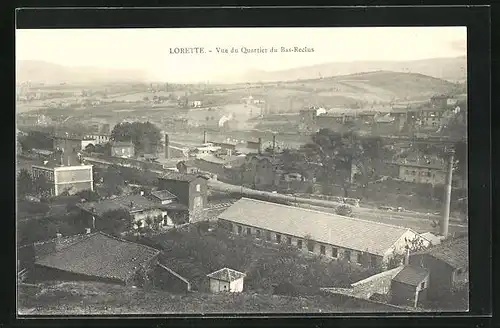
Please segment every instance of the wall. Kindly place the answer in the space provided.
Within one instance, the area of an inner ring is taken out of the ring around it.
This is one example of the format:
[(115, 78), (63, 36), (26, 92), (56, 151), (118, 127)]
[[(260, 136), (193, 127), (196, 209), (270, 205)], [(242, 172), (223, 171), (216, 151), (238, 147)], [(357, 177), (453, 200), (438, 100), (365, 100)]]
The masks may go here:
[(241, 292), (243, 291), (244, 283), (244, 278), (241, 278), (234, 281), (230, 282), (230, 291), (233, 292)]
[(394, 304), (399, 305), (414, 306), (415, 302), (416, 291), (416, 287), (396, 281), (392, 281), (391, 286), (391, 303)]
[(34, 268), (30, 275), (30, 282), (47, 281), (91, 281), (107, 283), (125, 285), (125, 282), (117, 279), (112, 279), (96, 277), (88, 276), (80, 274), (72, 273), (37, 265), (36, 264)]
[(212, 293), (216, 293), (226, 291), (230, 291), (230, 286), (228, 282), (226, 282), (214, 279), (210, 279), (210, 290)]
[(153, 270), (153, 283), (155, 287), (172, 292), (187, 292), (191, 290), (191, 286), (189, 281), (173, 271), (164, 265), (158, 264)]
[(393, 305), (374, 301), (355, 297), (347, 295), (335, 293), (327, 293), (330, 297), (331, 303), (348, 308), (353, 309), (366, 310), (366, 312), (383, 312), (387, 313), (398, 312), (411, 312), (415, 310), (408, 308), (400, 307)]

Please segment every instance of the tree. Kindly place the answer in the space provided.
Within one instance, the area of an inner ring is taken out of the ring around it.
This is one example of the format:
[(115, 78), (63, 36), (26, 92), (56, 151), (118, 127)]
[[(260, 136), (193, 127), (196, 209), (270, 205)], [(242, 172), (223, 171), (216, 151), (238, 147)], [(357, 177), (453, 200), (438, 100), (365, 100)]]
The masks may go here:
[(17, 179), (17, 190), (18, 196), (23, 197), (33, 192), (33, 181), (31, 175), (28, 170), (24, 169), (22, 169), (19, 173)]
[(34, 189), (37, 194), (43, 196), (49, 196), (51, 187), (45, 176), (41, 175), (35, 179), (33, 183)]
[(335, 213), (342, 216), (351, 216), (352, 214), (352, 209), (350, 206), (346, 205), (340, 205), (335, 209)]
[(323, 167), (324, 182), (330, 185), (340, 182), (344, 191), (344, 197), (348, 197), (348, 190), (355, 182), (365, 188), (369, 180), (373, 179), (375, 174), (374, 165), (376, 160), (380, 158), (381, 139), (378, 137), (360, 137), (353, 131), (341, 132), (337, 132), (327, 129), (322, 129), (312, 136), (312, 143), (305, 147), (312, 158), (309, 160), (314, 162), (319, 161)]
[(111, 133), (111, 138), (116, 141), (132, 141), (135, 147), (136, 152), (143, 152), (147, 153), (156, 152), (161, 145), (161, 134), (159, 129), (153, 124), (149, 122), (138, 122), (128, 123), (126, 122), (115, 125)]
[(110, 166), (104, 171), (103, 176), (104, 190), (108, 196), (120, 194), (123, 186), (124, 188), (125, 182), (123, 176), (122, 176), (119, 168), (115, 166)]
[(89, 189), (84, 190), (80, 191), (74, 194), (77, 196), (81, 199), (85, 199), (87, 201), (92, 202), (99, 201), (100, 199), (100, 197), (96, 192)]
[[(425, 245), (423, 239), (416, 236), (417, 237), (411, 238), (405, 238), (405, 251), (409, 251), (409, 253), (412, 253), (420, 251), (425, 249), (430, 246), (432, 246), (432, 243), (428, 246)], [(405, 258), (406, 254), (406, 252), (404, 253), (395, 253), (390, 259), (389, 257), (388, 265), (388, 269), (391, 269), (400, 266), (403, 262)]]
[(100, 230), (106, 233), (120, 236), (123, 233), (131, 230), (133, 218), (127, 210), (123, 209), (118, 209), (114, 210), (111, 210), (104, 213), (103, 214), (100, 219), (99, 226)]
[(90, 153), (94, 153), (96, 149), (96, 145), (95, 147), (93, 144), (89, 144), (85, 147), (84, 151)]

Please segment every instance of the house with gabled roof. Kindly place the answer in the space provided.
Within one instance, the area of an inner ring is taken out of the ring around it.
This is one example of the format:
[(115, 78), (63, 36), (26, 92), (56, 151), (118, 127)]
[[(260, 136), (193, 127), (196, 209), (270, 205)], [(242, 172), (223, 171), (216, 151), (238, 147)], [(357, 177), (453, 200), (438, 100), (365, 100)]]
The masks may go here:
[[(419, 234), (408, 228), (371, 221), (347, 217), (325, 212), (245, 198), (241, 198), (225, 211), (219, 215), (218, 220), (232, 232), (239, 235), (247, 235), (270, 243), (294, 246), (306, 253), (317, 255), (331, 259), (342, 259), (365, 266), (384, 266), (394, 254), (403, 254), (410, 241), (421, 238)], [(424, 246), (430, 245), (427, 240), (422, 239)]]
[(38, 280), (79, 281), (95, 281), (125, 285), (135, 285), (142, 280), (144, 275), (156, 265), (160, 251), (145, 245), (135, 243), (100, 232), (81, 235), (77, 239), (73, 235), (65, 243), (65, 238), (59, 237), (53, 242), (58, 246), (54, 248), (42, 248), (35, 252), (35, 264), (33, 277)]
[(247, 274), (228, 268), (224, 268), (219, 270), (212, 273), (208, 274), (210, 290), (212, 293), (225, 292), (243, 292), (244, 280)]
[(423, 268), (429, 271), (429, 284), (428, 299), (436, 299), (453, 291), (467, 284), (469, 279), (468, 235), (459, 237), (443, 241), (439, 244), (422, 251), (411, 254), (409, 258), (409, 263), (411, 266)]

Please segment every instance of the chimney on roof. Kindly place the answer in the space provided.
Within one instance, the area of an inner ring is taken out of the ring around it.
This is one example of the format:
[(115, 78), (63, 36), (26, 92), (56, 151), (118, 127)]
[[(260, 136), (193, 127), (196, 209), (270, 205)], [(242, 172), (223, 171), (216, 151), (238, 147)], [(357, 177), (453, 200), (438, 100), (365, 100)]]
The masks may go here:
[(452, 186), (451, 188), (452, 180), (454, 156), (454, 151), (448, 151), (446, 155), (447, 155), (447, 166), (444, 196), (444, 201), (442, 215), (442, 220), (440, 226), (440, 234), (446, 238), (448, 234), (449, 222), (449, 218), (451, 197)]
[(133, 201), (130, 201), (129, 207), (132, 208), (134, 207), (134, 205)]

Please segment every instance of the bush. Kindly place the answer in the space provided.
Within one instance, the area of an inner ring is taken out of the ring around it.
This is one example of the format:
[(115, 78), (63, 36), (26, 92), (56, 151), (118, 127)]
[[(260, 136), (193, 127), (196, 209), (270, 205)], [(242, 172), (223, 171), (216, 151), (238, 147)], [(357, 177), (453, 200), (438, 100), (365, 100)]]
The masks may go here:
[(339, 215), (346, 216), (352, 216), (352, 208), (348, 205), (340, 205), (335, 209), (335, 213)]

